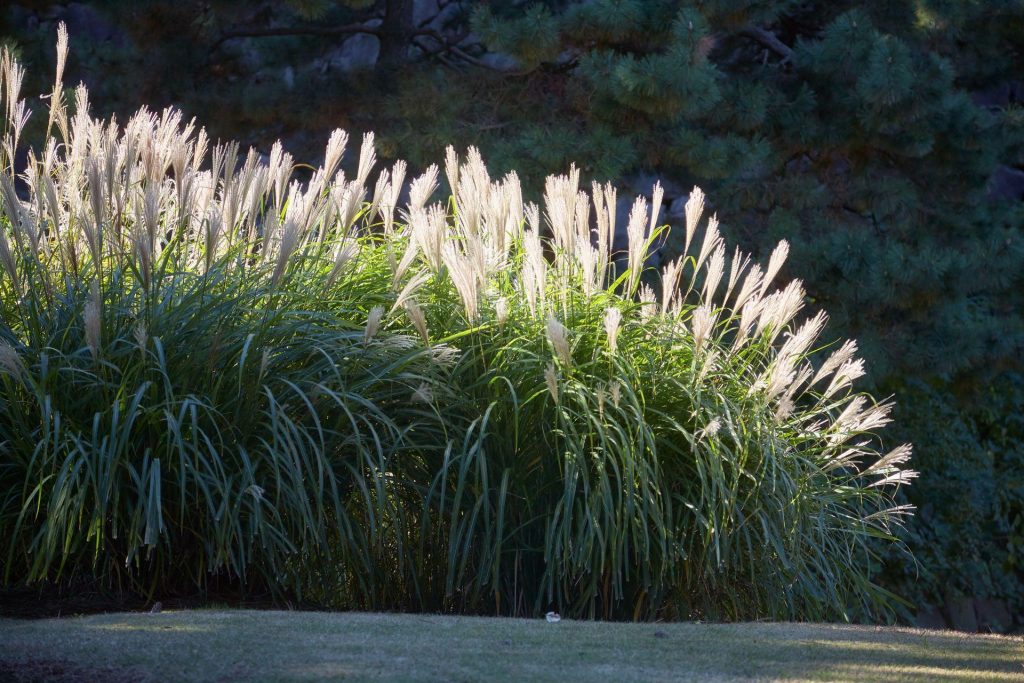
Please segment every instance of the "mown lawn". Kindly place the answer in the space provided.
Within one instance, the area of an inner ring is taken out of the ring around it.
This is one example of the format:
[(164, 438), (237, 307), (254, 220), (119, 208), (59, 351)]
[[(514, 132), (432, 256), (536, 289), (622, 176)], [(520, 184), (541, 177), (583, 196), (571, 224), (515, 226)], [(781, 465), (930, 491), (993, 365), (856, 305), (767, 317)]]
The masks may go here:
[(765, 623), (719, 624), (633, 624), (456, 617), (412, 615), (225, 610), (196, 610), (154, 614), (112, 614), (39, 620), (0, 619), (0, 680), (221, 681), (341, 680), (352, 681), (621, 681), (736, 680), (1024, 681), (1024, 639), (948, 632), (850, 626)]

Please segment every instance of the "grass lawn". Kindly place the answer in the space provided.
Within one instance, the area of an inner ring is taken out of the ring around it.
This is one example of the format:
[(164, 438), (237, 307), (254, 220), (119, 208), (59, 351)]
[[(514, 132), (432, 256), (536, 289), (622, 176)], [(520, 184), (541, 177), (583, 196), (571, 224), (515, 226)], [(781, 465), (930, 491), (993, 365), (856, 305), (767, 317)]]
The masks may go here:
[(0, 619), (0, 680), (115, 681), (239, 681), (324, 680), (421, 681), (628, 681), (731, 680), (1024, 681), (1024, 639), (948, 632), (851, 626), (767, 623), (719, 624), (635, 624), (458, 617), (412, 615), (226, 610), (193, 610), (154, 614), (125, 613), (37, 620)]

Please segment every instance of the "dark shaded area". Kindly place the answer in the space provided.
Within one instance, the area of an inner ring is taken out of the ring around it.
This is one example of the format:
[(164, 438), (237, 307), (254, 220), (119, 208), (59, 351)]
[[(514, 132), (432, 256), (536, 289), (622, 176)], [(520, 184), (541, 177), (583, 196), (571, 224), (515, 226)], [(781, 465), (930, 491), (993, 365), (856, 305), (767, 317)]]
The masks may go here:
[[(149, 600), (130, 592), (112, 592), (85, 580), (80, 580), (67, 587), (52, 585), (27, 588), (9, 588), (0, 590), (0, 617), (23, 619), (43, 619), (82, 615), (122, 612), (149, 612), (159, 605), (158, 611), (212, 608), (253, 609), (269, 609), (282, 606), (282, 602), (273, 600), (269, 594), (264, 595), (242, 594), (235, 590), (219, 589), (215, 586), (204, 594), (189, 594), (162, 596)], [(315, 609), (317, 605), (293, 602), (283, 605), (289, 609)]]
[(131, 683), (146, 680), (146, 675), (121, 667), (110, 665), (105, 666), (87, 667), (72, 662), (54, 659), (27, 658), (23, 659), (12, 659), (0, 658), (0, 680), (16, 683), (92, 683), (96, 681), (102, 681), (110, 683)]
[(119, 611), (141, 611), (147, 605), (139, 597), (131, 595), (112, 595), (97, 591), (84, 584), (80, 584), (76, 589), (60, 590), (52, 586), (15, 589), (5, 589), (0, 592), (0, 617), (7, 617), (23, 619), (48, 618), (80, 614), (92, 614)]

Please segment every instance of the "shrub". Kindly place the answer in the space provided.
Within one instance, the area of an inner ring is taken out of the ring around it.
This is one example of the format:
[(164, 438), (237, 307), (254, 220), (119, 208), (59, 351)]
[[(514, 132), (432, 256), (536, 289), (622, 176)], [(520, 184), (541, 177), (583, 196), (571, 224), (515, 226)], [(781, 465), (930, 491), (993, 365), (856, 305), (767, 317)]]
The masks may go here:
[[(6, 543), (4, 582), (67, 581), (79, 575), (146, 593), (206, 587), (213, 578), (341, 606), (534, 614), (552, 606), (566, 614), (608, 617), (823, 618), (885, 612), (890, 597), (867, 579), (877, 537), (888, 541), (907, 508), (894, 504), (895, 489), (911, 478), (906, 445), (880, 456), (876, 434), (892, 408), (850, 387), (864, 369), (852, 341), (826, 355), (814, 347), (827, 319), (822, 313), (797, 321), (805, 297), (798, 281), (771, 289), (789, 248), (782, 242), (763, 269), (740, 252), (729, 258), (713, 216), (700, 230), (704, 195), (695, 188), (686, 209), (685, 255), (656, 273), (646, 266), (648, 252), (667, 227), (659, 225), (660, 188), (632, 205), (625, 253), (612, 253), (616, 192), (610, 185), (580, 192), (578, 171), (548, 179), (542, 207), (523, 200), (515, 173), (495, 182), (474, 149), (463, 162), (450, 150), (444, 167), (453, 196), (433, 204), (440, 170), (433, 166), (409, 184), (409, 201), (398, 211), (407, 168), (400, 161), (368, 185), (374, 158), (372, 135), (365, 136), (353, 176), (340, 167), (348, 136), (338, 130), (308, 182), (293, 181), (293, 160), (276, 145), (267, 163), (229, 143), (214, 147), (176, 112), (140, 112), (123, 127), (89, 118), (87, 94), (80, 86), (70, 118), (55, 87), (49, 117), (57, 134), (17, 179), (13, 171), (22, 109), (16, 98), (21, 69), (8, 58), (3, 61), (7, 134), (0, 177), (3, 401), (0, 411), (0, 536)], [(67, 44), (60, 34), (57, 83)]]
[(919, 563), (908, 563), (894, 552), (878, 578), (895, 587), (919, 609), (929, 605), (947, 609), (961, 597), (977, 599), (980, 605), (1002, 603), (1008, 610), (1001, 623), (984, 625), (1009, 630), (1011, 620), (1024, 624), (1024, 409), (1024, 375), (1007, 373), (989, 385), (980, 401), (967, 405), (952, 403), (944, 393), (924, 383), (910, 384), (901, 395), (926, 408), (922, 412), (906, 410), (902, 400), (897, 413), (897, 434), (923, 434), (918, 461), (923, 476), (900, 496), (920, 509), (902, 535)]

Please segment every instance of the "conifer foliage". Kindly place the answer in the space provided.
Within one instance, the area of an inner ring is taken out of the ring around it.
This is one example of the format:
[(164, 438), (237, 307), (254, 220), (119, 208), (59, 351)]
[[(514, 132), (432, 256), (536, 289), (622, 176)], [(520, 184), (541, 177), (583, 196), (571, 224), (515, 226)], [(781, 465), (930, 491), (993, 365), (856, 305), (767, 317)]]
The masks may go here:
[[(925, 6), (915, 16), (913, 3), (712, 2), (689, 3), (598, 0), (543, 13), (544, 28), (531, 27), (530, 35), (558, 32), (562, 39), (545, 57), (553, 62), (567, 49), (579, 63), (571, 78), (586, 95), (578, 112), (592, 126), (609, 126), (641, 150), (638, 165), (652, 165), (665, 174), (715, 187), (716, 205), (728, 230), (769, 248), (782, 236), (794, 245), (793, 261), (808, 279), (812, 295), (830, 309), (834, 324), (857, 338), (870, 357), (876, 380), (909, 374), (947, 378), (1014, 355), (1022, 346), (1018, 267), (1024, 260), (1020, 204), (986, 201), (986, 184), (999, 162), (1014, 164), (1020, 151), (1021, 127), (1018, 110), (989, 110), (975, 104), (960, 82), (950, 55), (928, 49), (929, 42), (954, 30), (953, 23), (981, 19), (962, 9), (950, 18), (944, 4), (930, 15), (935, 26), (925, 23)], [(477, 9), (474, 25), (500, 49), (515, 51), (523, 22), (538, 23), (538, 13), (504, 19), (497, 3)], [(1019, 49), (1002, 42), (1004, 75), (1021, 66)], [(536, 41), (526, 40), (524, 65), (536, 61)], [(1003, 21), (1024, 25), (1021, 11)], [(1001, 44), (977, 37), (992, 53)]]

